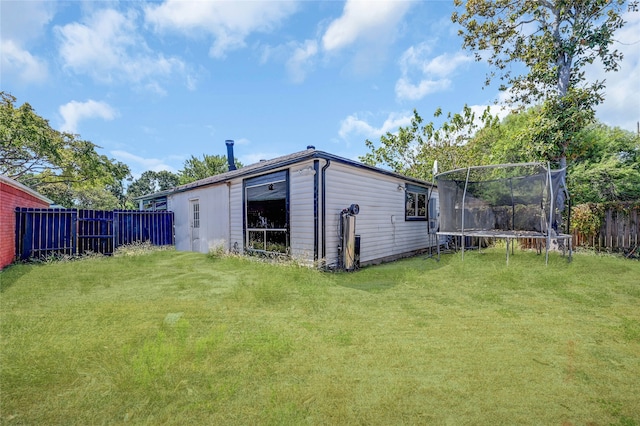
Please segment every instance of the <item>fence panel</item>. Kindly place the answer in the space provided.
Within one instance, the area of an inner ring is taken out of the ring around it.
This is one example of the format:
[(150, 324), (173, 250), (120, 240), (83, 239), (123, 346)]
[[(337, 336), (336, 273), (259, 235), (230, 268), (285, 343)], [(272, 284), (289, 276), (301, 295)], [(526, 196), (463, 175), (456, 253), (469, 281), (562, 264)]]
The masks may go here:
[(114, 249), (114, 236), (113, 215), (113, 211), (87, 210), (82, 209), (78, 211), (78, 254), (95, 253), (99, 253), (109, 255), (113, 253)]
[(116, 210), (113, 217), (115, 233), (115, 242), (116, 246), (130, 244), (134, 242), (147, 241), (154, 245), (174, 245), (174, 219), (173, 212), (161, 211), (144, 211)]
[(50, 209), (16, 208), (16, 259), (42, 258), (54, 255), (80, 255), (92, 252), (111, 255), (117, 247), (137, 242), (149, 242), (154, 245), (174, 245), (174, 212), (154, 212), (123, 210), (108, 211), (65, 209)]
[(590, 247), (600, 250), (604, 249), (614, 251), (625, 251), (637, 248), (640, 243), (640, 207), (624, 208), (626, 209), (607, 208), (604, 212), (601, 228), (596, 234), (590, 235), (582, 234), (574, 230), (573, 233), (573, 242), (575, 247)]
[(76, 237), (77, 211), (69, 209), (48, 209), (26, 208), (16, 208), (16, 258), (23, 260), (30, 258), (41, 258), (53, 255), (72, 255), (76, 253)]

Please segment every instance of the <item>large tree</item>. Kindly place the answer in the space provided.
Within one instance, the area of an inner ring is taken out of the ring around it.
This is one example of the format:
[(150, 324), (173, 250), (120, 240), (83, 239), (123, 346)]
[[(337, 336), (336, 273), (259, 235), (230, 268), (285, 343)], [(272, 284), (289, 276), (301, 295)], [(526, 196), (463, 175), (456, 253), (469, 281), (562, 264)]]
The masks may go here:
[[(36, 189), (59, 204), (68, 207), (89, 207), (96, 204), (93, 200), (100, 199), (99, 205), (114, 208), (122, 206), (122, 192), (117, 190), (122, 187), (122, 181), (130, 176), (129, 168), (124, 164), (97, 153), (98, 146), (73, 134), (58, 131), (52, 128), (47, 120), (38, 115), (27, 102), (16, 108), (16, 98), (5, 92), (0, 92), (0, 173), (8, 176)], [(90, 198), (86, 194), (93, 194)]]
[(509, 90), (511, 103), (527, 106), (543, 103), (538, 126), (533, 129), (537, 134), (538, 147), (547, 158), (557, 160), (563, 168), (566, 164), (567, 153), (577, 133), (592, 120), (594, 107), (603, 100), (605, 86), (603, 81), (586, 81), (585, 67), (598, 59), (605, 72), (617, 71), (623, 55), (613, 48), (614, 33), (625, 24), (621, 15), (625, 0), (454, 0), (455, 5), (464, 11), (452, 13), (452, 21), (461, 25), (459, 33), (463, 39), (463, 47), (474, 50), (477, 61), (486, 61), (491, 67), (485, 83), (489, 84), (497, 77), (501, 80), (500, 90)]
[[(640, 200), (640, 135), (617, 128), (612, 128), (597, 122), (580, 130), (576, 135), (575, 142), (570, 148), (567, 184), (572, 203), (623, 201)], [(515, 114), (510, 114), (497, 125), (481, 129), (467, 144), (468, 154), (473, 157), (476, 164), (514, 163), (545, 160), (544, 155), (536, 147), (537, 132), (532, 130), (539, 124), (540, 106)]]
[[(228, 162), (226, 156), (216, 155), (211, 155), (203, 154), (202, 159), (192, 156), (184, 162), (183, 168), (179, 173), (181, 185), (219, 174), (224, 173), (228, 171)], [(235, 162), (236, 168), (241, 168), (242, 164), (236, 159)]]
[(569, 190), (575, 204), (589, 202), (635, 201), (640, 200), (640, 135), (617, 128), (611, 128), (598, 123), (583, 130), (579, 135), (583, 143), (583, 149), (569, 168)]
[(170, 189), (179, 184), (179, 176), (169, 171), (162, 171), (158, 172), (152, 171), (146, 171), (139, 177), (141, 178), (135, 180), (128, 186), (127, 191), (128, 197), (133, 198), (153, 193)]
[[(481, 117), (477, 117), (471, 108), (465, 105), (461, 113), (454, 114), (448, 113), (443, 123), (437, 126), (433, 121), (426, 123), (415, 109), (410, 126), (398, 128), (397, 133), (388, 132), (380, 137), (380, 145), (376, 146), (372, 141), (368, 140), (364, 143), (371, 151), (359, 159), (365, 163), (373, 165), (381, 165), (401, 174), (427, 180), (431, 180), (433, 176), (433, 165), (437, 159), (440, 172), (470, 165), (473, 161), (469, 149), (468, 143), (476, 132), (479, 127), (489, 128), (497, 124), (497, 119), (489, 114), (489, 109), (485, 110)], [(439, 107), (434, 113), (434, 118), (438, 119), (442, 117), (442, 111)]]

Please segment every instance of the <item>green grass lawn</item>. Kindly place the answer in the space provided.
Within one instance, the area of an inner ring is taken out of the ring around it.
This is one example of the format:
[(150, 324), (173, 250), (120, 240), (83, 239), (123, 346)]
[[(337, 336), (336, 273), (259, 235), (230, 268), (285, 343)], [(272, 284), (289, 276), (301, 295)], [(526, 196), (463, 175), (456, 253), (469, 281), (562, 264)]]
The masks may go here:
[(457, 254), (443, 255), (440, 262), (421, 256), (350, 273), (325, 273), (293, 265), (274, 265), (246, 259), (170, 251), (57, 263), (13, 266), (0, 273), (0, 424), (55, 425), (119, 424), (305, 424), (640, 425), (640, 262), (578, 253), (571, 264), (553, 252), (546, 267), (543, 256), (519, 251), (506, 263), (503, 248)]

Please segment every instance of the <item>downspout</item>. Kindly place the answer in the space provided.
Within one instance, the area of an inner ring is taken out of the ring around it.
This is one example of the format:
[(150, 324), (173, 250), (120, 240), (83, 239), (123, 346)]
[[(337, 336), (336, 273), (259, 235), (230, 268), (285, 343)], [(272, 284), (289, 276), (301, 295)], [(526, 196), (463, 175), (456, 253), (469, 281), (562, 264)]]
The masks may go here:
[(231, 234), (231, 182), (228, 181), (226, 184), (227, 184), (228, 194), (228, 207), (227, 205), (228, 220), (227, 224), (228, 240), (227, 238), (228, 244), (227, 253), (231, 253), (232, 249)]
[(319, 196), (318, 198), (319, 182), (320, 177), (319, 174), (319, 160), (314, 160), (314, 224), (314, 264), (317, 265), (319, 252), (318, 248), (319, 228), (319, 216), (318, 212)]
[(322, 206), (321, 223), (321, 236), (322, 240), (321, 247), (321, 260), (326, 266), (326, 178), (326, 170), (330, 167), (331, 161), (327, 158), (326, 163), (321, 170), (321, 202)]

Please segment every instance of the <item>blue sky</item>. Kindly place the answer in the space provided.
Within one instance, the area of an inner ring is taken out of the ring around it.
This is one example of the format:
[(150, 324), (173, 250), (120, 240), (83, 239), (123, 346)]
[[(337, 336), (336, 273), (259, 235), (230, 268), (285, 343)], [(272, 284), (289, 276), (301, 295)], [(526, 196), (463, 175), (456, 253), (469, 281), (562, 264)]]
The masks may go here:
[[(305, 149), (307, 145), (352, 159), (367, 153), (365, 139), (378, 142), (380, 135), (409, 123), (414, 108), (428, 121), (438, 106), (446, 112), (460, 112), (465, 104), (480, 110), (501, 98), (495, 87), (483, 88), (487, 66), (473, 60), (473, 52), (463, 51), (456, 27), (450, 22), (453, 1), (173, 1), (14, 1), (0, 0), (1, 61), (0, 89), (16, 96), (18, 105), (27, 102), (56, 129), (72, 132), (100, 146), (99, 152), (129, 165), (135, 177), (147, 170), (179, 171), (189, 156), (226, 155), (225, 139), (235, 139), (235, 155), (244, 165)], [(607, 124), (635, 131), (640, 115), (640, 12), (626, 12), (628, 24), (618, 34), (616, 47), (626, 55), (619, 72), (603, 75), (596, 66), (587, 71), (590, 78), (607, 79), (606, 102), (598, 108), (598, 118)]]

